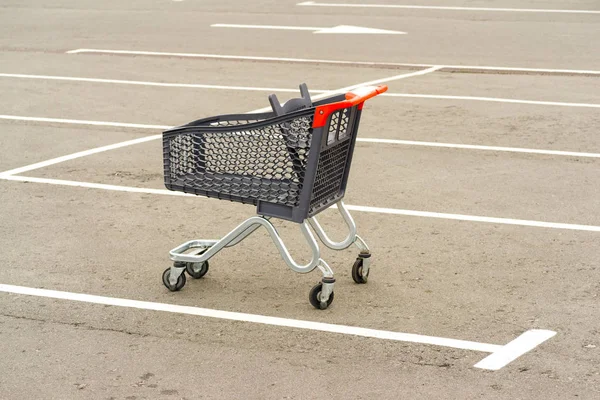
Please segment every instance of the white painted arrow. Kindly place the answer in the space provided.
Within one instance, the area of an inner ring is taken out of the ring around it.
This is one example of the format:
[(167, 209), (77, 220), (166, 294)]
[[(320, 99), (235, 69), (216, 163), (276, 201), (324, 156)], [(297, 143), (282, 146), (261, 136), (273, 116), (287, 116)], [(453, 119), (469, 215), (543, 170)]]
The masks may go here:
[(260, 29), (285, 30), (301, 30), (312, 31), (316, 34), (406, 34), (406, 32), (395, 31), (371, 28), (359, 27), (355, 26), (341, 25), (329, 28), (317, 27), (280, 26), (266, 25), (253, 25), (231, 24), (214, 24), (210, 27), (233, 28)]

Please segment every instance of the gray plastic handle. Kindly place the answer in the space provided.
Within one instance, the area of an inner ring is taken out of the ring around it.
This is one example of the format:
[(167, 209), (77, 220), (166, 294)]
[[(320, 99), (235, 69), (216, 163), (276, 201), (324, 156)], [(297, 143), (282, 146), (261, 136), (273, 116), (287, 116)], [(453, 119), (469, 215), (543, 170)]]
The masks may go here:
[(297, 98), (291, 99), (286, 102), (282, 105), (275, 94), (268, 95), (269, 101), (274, 112), (278, 116), (296, 111), (303, 109), (312, 107), (312, 101), (306, 84), (302, 82), (299, 86), (301, 98)]

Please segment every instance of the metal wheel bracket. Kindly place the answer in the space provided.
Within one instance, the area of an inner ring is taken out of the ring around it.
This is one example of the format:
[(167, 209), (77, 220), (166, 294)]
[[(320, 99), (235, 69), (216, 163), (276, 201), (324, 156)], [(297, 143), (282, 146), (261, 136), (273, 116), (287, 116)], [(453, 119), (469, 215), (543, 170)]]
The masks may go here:
[[(370, 253), (366, 253), (362, 252), (359, 255), (359, 259), (362, 260), (362, 274), (364, 278), (368, 277), (370, 267), (372, 258)], [(364, 255), (369, 255), (366, 257), (362, 255)]]
[(179, 278), (182, 273), (184, 273), (185, 269), (186, 269), (185, 266), (181, 267), (182, 266), (175, 266), (175, 263), (171, 268), (169, 275), (169, 281), (170, 285), (175, 286), (176, 286)]
[(333, 292), (334, 287), (335, 279), (333, 279), (323, 278), (322, 283), (322, 287), (321, 291), (319, 295), (319, 300), (322, 304), (322, 308), (327, 308), (327, 303), (330, 297)]

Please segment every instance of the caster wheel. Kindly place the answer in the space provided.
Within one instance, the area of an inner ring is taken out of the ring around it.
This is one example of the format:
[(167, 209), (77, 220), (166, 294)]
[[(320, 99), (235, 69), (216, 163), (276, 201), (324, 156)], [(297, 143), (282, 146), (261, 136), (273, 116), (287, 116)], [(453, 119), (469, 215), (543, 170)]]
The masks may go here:
[(171, 268), (167, 268), (163, 273), (162, 276), (162, 280), (164, 285), (172, 292), (178, 291), (182, 289), (186, 283), (186, 279), (185, 274), (182, 273), (179, 277), (175, 286), (171, 285), (169, 281), (170, 273)]
[(326, 309), (333, 301), (334, 297), (334, 293), (332, 292), (326, 304), (322, 304), (320, 300), (320, 295), (322, 288), (322, 283), (318, 283), (318, 284), (314, 286), (311, 290), (309, 294), (309, 301), (315, 308), (320, 309)]
[(197, 279), (201, 278), (208, 272), (209, 268), (209, 262), (207, 261), (203, 261), (205, 262), (195, 263), (190, 262), (186, 263), (186, 271), (192, 278)]
[(359, 258), (358, 257), (352, 268), (352, 277), (353, 279), (356, 283), (361, 284), (367, 283), (368, 279), (369, 271), (364, 275), (363, 274), (363, 259)]

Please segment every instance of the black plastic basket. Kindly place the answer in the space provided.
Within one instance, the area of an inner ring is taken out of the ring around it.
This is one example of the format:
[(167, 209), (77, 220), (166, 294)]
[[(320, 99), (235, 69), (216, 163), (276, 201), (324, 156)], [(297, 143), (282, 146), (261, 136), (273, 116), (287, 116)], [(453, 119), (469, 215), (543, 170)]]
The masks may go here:
[[(299, 98), (285, 104), (292, 107), (275, 108), (273, 113), (224, 115), (199, 120), (164, 132), (163, 138), (164, 172), (165, 186), (171, 190), (256, 205), (258, 214), (293, 221), (299, 223), (327, 208), (341, 199), (344, 195), (363, 104), (365, 100), (385, 91), (388, 87), (380, 86), (358, 94), (352, 93), (335, 96), (303, 106), (298, 104)], [(291, 108), (298, 110), (287, 112)]]

